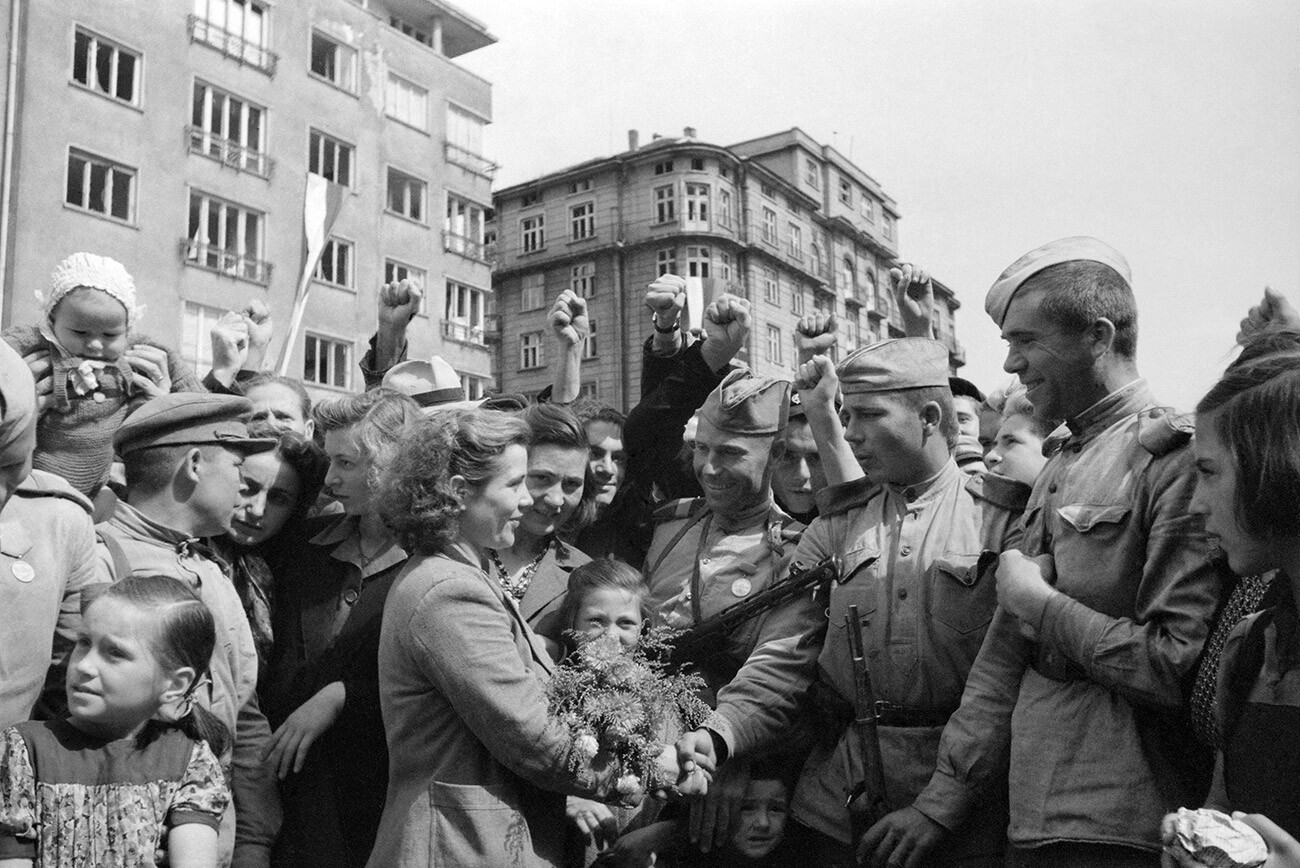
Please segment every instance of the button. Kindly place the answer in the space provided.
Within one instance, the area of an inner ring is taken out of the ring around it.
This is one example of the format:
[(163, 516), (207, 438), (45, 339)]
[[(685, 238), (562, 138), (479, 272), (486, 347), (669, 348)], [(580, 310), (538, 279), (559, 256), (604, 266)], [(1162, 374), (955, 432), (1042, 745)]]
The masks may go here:
[(912, 552), (910, 546), (905, 545), (900, 548), (900, 555), (906, 557)]
[(355, 604), (359, 597), (359, 592), (355, 589), (348, 589), (343, 595), (343, 599), (345, 604), (350, 606)]
[(1051, 483), (1048, 488), (1049, 493), (1056, 493), (1058, 489), (1057, 483)]
[(701, 563), (704, 564), (708, 564), (710, 561), (710, 559), (706, 557), (701, 559)]
[(1043, 546), (1044, 550), (1049, 549), (1053, 541), (1053, 536), (1049, 533), (1045, 533), (1043, 537)]
[(899, 599), (906, 599), (908, 596), (908, 592), (905, 588), (899, 590), (898, 595)]

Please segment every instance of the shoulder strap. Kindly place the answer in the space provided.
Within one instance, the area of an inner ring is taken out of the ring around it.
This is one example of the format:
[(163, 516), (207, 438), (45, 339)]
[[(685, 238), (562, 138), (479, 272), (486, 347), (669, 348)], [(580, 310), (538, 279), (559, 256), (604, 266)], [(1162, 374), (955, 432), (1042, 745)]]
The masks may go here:
[(132, 571), (130, 562), (120, 542), (114, 535), (96, 529), (97, 540), (102, 543), (108, 552), (112, 563), (115, 581), (120, 581), (130, 576)]
[(705, 508), (691, 515), (688, 519), (662, 550), (653, 565), (648, 565), (644, 572), (644, 578), (648, 582), (662, 562), (681, 540), (691, 528), (711, 512)]

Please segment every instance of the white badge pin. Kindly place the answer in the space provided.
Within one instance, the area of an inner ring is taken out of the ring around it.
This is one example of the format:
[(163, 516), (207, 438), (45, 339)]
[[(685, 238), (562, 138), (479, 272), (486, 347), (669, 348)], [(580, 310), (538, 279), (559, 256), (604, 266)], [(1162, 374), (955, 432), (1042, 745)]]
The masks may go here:
[(733, 595), (739, 598), (743, 598), (749, 594), (752, 588), (752, 584), (750, 580), (742, 577), (735, 580), (731, 585), (731, 591)]
[(16, 561), (12, 566), (12, 573), (17, 580), (24, 583), (30, 583), (35, 577), (35, 570), (31, 565), (23, 561)]

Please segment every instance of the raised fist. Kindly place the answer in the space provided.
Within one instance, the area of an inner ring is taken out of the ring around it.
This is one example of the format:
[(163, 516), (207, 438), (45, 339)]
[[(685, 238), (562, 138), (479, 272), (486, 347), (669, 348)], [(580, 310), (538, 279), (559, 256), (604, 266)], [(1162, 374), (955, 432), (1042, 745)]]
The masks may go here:
[(645, 297), (645, 304), (651, 310), (656, 326), (662, 329), (670, 328), (679, 318), (686, 302), (686, 283), (683, 277), (672, 274), (663, 274), (648, 286)]
[(795, 329), (796, 344), (800, 363), (807, 361), (814, 355), (826, 355), (837, 342), (837, 319), (834, 313), (817, 313), (806, 315), (800, 319)]
[(548, 315), (548, 323), (563, 345), (570, 347), (578, 346), (588, 338), (590, 331), (586, 300), (571, 290), (565, 290), (560, 294)]
[(833, 416), (835, 412), (835, 401), (839, 387), (838, 376), (834, 365), (827, 356), (819, 354), (799, 366), (793, 385), (798, 392), (805, 411), (811, 418), (820, 415)]
[(1283, 329), (1300, 331), (1300, 315), (1284, 296), (1269, 287), (1265, 287), (1263, 300), (1249, 310), (1247, 316), (1241, 321), (1239, 331), (1236, 337), (1237, 343), (1241, 344), (1256, 334), (1267, 329)]
[(931, 279), (926, 271), (908, 263), (899, 263), (897, 267), (891, 268), (889, 273), (892, 291), (903, 321), (905, 335), (912, 337), (933, 337), (931, 321), (934, 307), (934, 294)]
[(272, 338), (274, 331), (274, 324), (268, 306), (260, 300), (253, 299), (239, 312), (247, 324), (247, 331), (251, 349), (266, 349)]
[(418, 311), (424, 290), (416, 283), (408, 279), (404, 279), (399, 282), (394, 282), (383, 285), (380, 290), (378, 301), (379, 308), (378, 312), (380, 325), (404, 330)]

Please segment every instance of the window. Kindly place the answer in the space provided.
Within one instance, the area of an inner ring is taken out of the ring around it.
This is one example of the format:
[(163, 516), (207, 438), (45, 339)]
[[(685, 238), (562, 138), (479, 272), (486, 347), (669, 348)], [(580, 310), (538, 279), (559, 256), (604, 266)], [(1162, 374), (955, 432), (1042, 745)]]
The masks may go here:
[(780, 293), (778, 277), (775, 271), (769, 267), (763, 267), (762, 274), (765, 301), (776, 305), (780, 305)]
[(138, 54), (78, 28), (74, 37), (73, 80), (84, 87), (131, 105), (139, 105), (139, 91), (138, 82), (141, 58)]
[(446, 283), (446, 299), (443, 332), (445, 337), (465, 343), (485, 345), (484, 327), (485, 311), (485, 292), (449, 279)]
[(589, 317), (589, 333), (586, 339), (582, 353), (582, 359), (595, 359), (598, 355), (598, 346), (597, 339), (598, 333), (597, 320)]
[(820, 174), (818, 165), (810, 158), (805, 157), (805, 169), (804, 178), (807, 185), (814, 189), (820, 189)]
[(571, 271), (570, 288), (578, 297), (589, 298), (593, 296), (595, 292), (594, 280), (595, 262), (587, 262), (572, 266)]
[(581, 383), (579, 397), (592, 401), (598, 401), (600, 396), (599, 389), (599, 383), (596, 381), (586, 381)]
[(354, 286), (352, 275), (353, 245), (347, 241), (331, 238), (327, 240), (313, 275), (314, 279), (338, 286), (350, 288)]
[(595, 237), (594, 211), (594, 203), (588, 202), (570, 207), (571, 239), (575, 241), (583, 240)]
[(686, 220), (687, 228), (708, 228), (709, 212), (710, 189), (708, 185), (687, 183), (685, 189)]
[(894, 223), (892, 218), (886, 213), (881, 212), (881, 220), (882, 232), (885, 238), (893, 241), (894, 235)]
[(483, 206), (448, 192), (444, 228), (444, 249), (472, 259), (485, 260), (484, 240), (485, 210)]
[(126, 222), (134, 221), (136, 170), (86, 152), (70, 149), (68, 154), (65, 202), (72, 206)]
[(788, 223), (788, 251), (790, 256), (797, 261), (803, 261), (802, 228), (794, 223)]
[(521, 311), (525, 312), (542, 308), (545, 304), (546, 290), (544, 273), (539, 272), (525, 275), (522, 279), (521, 288)]
[(764, 241), (773, 246), (778, 245), (777, 232), (777, 216), (775, 211), (769, 208), (763, 207), (763, 230), (762, 237)]
[(305, 337), (304, 366), (303, 381), (344, 389), (350, 388), (351, 356), (351, 344), (309, 333)]
[(868, 310), (874, 310), (876, 307), (876, 282), (874, 273), (869, 264), (864, 270), (863, 292)]
[(591, 179), (582, 179), (584, 180), (574, 182), (569, 185), (569, 194), (577, 194), (589, 191), (592, 189), (592, 183)]
[(842, 284), (841, 288), (845, 297), (852, 297), (856, 295), (856, 271), (852, 257), (846, 256), (842, 259), (840, 280)]
[(405, 35), (426, 46), (432, 47), (432, 37), (430, 33), (396, 16), (390, 16), (390, 26), (400, 31)]
[(871, 197), (864, 194), (861, 201), (860, 210), (862, 217), (870, 222), (874, 222), (875, 218), (875, 214), (874, 201)]
[(732, 210), (732, 195), (730, 191), (726, 190), (720, 190), (717, 211), (717, 219), (719, 224), (723, 226), (730, 226)]
[(185, 301), (183, 311), (181, 351), (183, 360), (192, 366), (197, 376), (203, 377), (212, 366), (212, 354), (211, 329), (226, 312), (223, 308), (213, 307)]
[(721, 280), (728, 281), (732, 280), (733, 274), (733, 262), (732, 255), (728, 252), (724, 251), (720, 251), (719, 256), (719, 267)]
[(210, 157), (224, 164), (265, 177), (269, 174), (270, 160), (265, 154), (264, 133), (265, 109), (205, 83), (196, 81), (193, 92), (190, 138), (190, 151)]
[(780, 328), (774, 325), (767, 325), (767, 339), (765, 349), (765, 361), (778, 365), (782, 363), (782, 337)]
[(446, 116), (446, 156), (448, 161), (482, 177), (491, 178), (495, 173), (496, 165), (482, 156), (483, 152), (483, 133), (487, 122), (478, 116), (456, 106), (448, 104)]
[(193, 190), (190, 195), (188, 232), (184, 250), (187, 263), (260, 283), (269, 282), (271, 266), (261, 260), (264, 224), (264, 215), (258, 212)]
[(544, 333), (539, 331), (520, 334), (520, 369), (525, 370), (539, 368), (544, 365), (544, 348), (543, 343)]
[(423, 288), (424, 284), (425, 274), (423, 270), (386, 258), (384, 268), (384, 283), (390, 283), (399, 282), (403, 280), (409, 280)]
[(311, 73), (330, 82), (336, 86), (349, 92), (356, 92), (356, 51), (350, 47), (339, 42), (317, 31), (312, 31), (310, 69)]
[(802, 317), (805, 312), (805, 295), (802, 286), (795, 286), (792, 292), (792, 314)]
[(673, 162), (670, 160), (661, 162), (655, 164), (653, 168), (654, 175), (661, 175), (673, 172)]
[(427, 184), (422, 180), (390, 167), (387, 171), (387, 210), (419, 222), (424, 222), (424, 199)]
[(545, 245), (545, 236), (544, 215), (540, 214), (522, 219), (520, 223), (521, 229), (521, 239), (522, 249), (524, 253), (534, 252), (543, 249)]
[(675, 188), (671, 185), (654, 188), (654, 192), (656, 208), (656, 222), (660, 224), (675, 221)]
[(770, 185), (763, 182), (760, 186), (761, 195), (767, 198), (775, 200), (775, 189)]
[(691, 158), (691, 171), (703, 171), (705, 168), (705, 162), (703, 158)]
[(428, 131), (428, 90), (390, 72), (388, 75), (386, 93), (386, 112), (388, 116), (422, 131)]
[(819, 277), (824, 277), (824, 265), (822, 255), (822, 248), (816, 237), (815, 231), (814, 236), (810, 243), (809, 251), (814, 273)]
[(726, 166), (719, 166), (718, 173), (721, 178), (728, 179), (730, 178), (731, 174), (730, 168)]
[(848, 179), (840, 177), (839, 182), (839, 190), (838, 197), (840, 202), (847, 206), (852, 207), (853, 197), (853, 190), (851, 182)]
[(677, 274), (676, 255), (675, 248), (658, 250), (656, 255), (657, 263), (657, 274), (661, 276), (670, 273)]
[(458, 372), (460, 375), (461, 385), (468, 400), (478, 400), (484, 397), (487, 388), (488, 378), (462, 372)]
[(521, 207), (526, 208), (538, 204), (542, 201), (542, 193), (539, 191), (535, 191), (530, 193), (523, 195), (521, 199)]
[(277, 57), (267, 49), (268, 31), (266, 24), (267, 7), (255, 0), (194, 0), (194, 13), (191, 19), (191, 40), (205, 43), (227, 56), (251, 65), (269, 75), (274, 74)]
[(688, 265), (687, 270), (687, 276), (703, 278), (711, 277), (711, 251), (709, 247), (701, 247), (689, 246), (686, 248)]
[(351, 169), (353, 154), (353, 147), (316, 130), (311, 130), (309, 136), (309, 153), (308, 168), (310, 173), (316, 174), (328, 180), (343, 186), (351, 186)]

